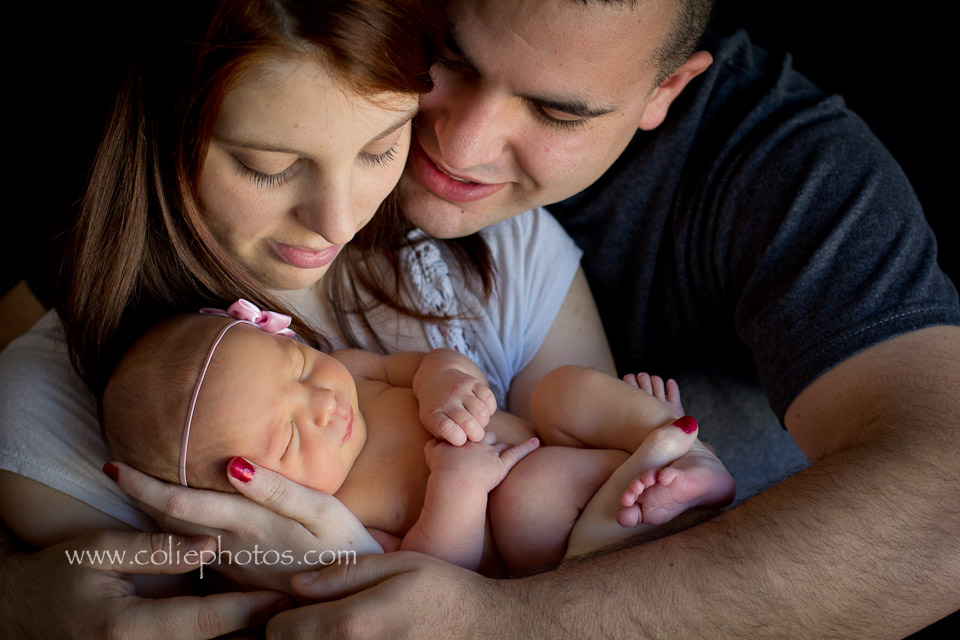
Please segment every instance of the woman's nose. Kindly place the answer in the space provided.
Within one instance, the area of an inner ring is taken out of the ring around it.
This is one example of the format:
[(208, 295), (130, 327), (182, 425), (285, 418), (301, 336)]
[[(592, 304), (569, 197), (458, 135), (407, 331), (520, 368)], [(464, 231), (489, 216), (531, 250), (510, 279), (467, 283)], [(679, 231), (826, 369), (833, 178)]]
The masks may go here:
[(301, 223), (330, 243), (336, 245), (347, 244), (357, 232), (358, 224), (353, 194), (352, 176), (341, 176), (320, 181), (311, 188), (297, 208), (297, 215)]

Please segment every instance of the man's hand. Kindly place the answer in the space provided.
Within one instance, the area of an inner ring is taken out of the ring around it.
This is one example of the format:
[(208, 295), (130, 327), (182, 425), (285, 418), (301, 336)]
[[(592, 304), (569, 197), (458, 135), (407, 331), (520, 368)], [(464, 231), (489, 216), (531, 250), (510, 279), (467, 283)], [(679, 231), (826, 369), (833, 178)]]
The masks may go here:
[(518, 616), (508, 608), (519, 603), (509, 596), (510, 582), (490, 580), (475, 573), (418, 553), (400, 552), (360, 558), (356, 565), (340, 565), (296, 576), (293, 581), (294, 590), (303, 601), (322, 602), (284, 613), (272, 619), (266, 628), (269, 640), (308, 638), (392, 639), (438, 637), (451, 638), (502, 638), (522, 636), (521, 629), (511, 628)]
[[(162, 534), (104, 532), (84, 536), (32, 554), (7, 556), (2, 567), (2, 613), (0, 617), (0, 638), (103, 638), (158, 639), (174, 638), (207, 639), (265, 623), (270, 616), (293, 605), (290, 598), (280, 593), (264, 591), (152, 599), (138, 597), (134, 592), (133, 575), (182, 574), (196, 569), (200, 558), (213, 558), (216, 542), (208, 537), (184, 538)], [(159, 555), (171, 549), (182, 552), (166, 561)], [(110, 552), (97, 558), (85, 553)]]

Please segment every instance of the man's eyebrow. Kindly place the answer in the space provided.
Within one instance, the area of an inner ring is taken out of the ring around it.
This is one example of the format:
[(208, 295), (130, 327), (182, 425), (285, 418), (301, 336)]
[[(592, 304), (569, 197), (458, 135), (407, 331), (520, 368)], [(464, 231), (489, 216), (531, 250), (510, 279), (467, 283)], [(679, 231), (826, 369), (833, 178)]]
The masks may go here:
[[(598, 117), (615, 111), (616, 107), (603, 105), (593, 106), (583, 99), (578, 97), (552, 96), (529, 94), (518, 94), (518, 96), (541, 107), (565, 113), (585, 119)], [(445, 43), (452, 55), (460, 63), (476, 71), (477, 66), (462, 49), (458, 42), (455, 25), (448, 21), (445, 39)]]
[(454, 57), (461, 63), (475, 70), (476, 66), (464, 52), (459, 44), (457, 36), (457, 30), (455, 24), (448, 19), (447, 26), (444, 37), (444, 43)]
[(586, 119), (598, 117), (612, 112), (617, 108), (609, 106), (590, 106), (584, 100), (575, 97), (563, 98), (555, 98), (543, 96), (529, 95), (519, 96), (541, 107), (565, 113)]
[[(307, 158), (312, 156), (297, 149), (254, 138), (246, 139), (233, 139), (220, 136), (215, 136), (221, 141), (229, 146), (247, 149), (296, 155)], [(399, 117), (385, 128), (382, 132), (373, 137), (369, 142), (377, 142), (397, 131), (413, 119), (419, 111), (419, 105), (399, 113)]]

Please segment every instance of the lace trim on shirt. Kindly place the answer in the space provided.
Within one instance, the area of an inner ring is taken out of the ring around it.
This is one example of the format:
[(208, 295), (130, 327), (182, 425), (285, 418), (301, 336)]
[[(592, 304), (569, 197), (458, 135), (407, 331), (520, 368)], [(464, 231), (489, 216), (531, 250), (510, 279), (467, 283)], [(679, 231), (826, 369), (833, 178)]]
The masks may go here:
[[(466, 329), (460, 317), (461, 305), (453, 284), (449, 267), (436, 242), (420, 230), (414, 230), (407, 236), (413, 245), (402, 251), (400, 257), (404, 273), (408, 276), (411, 293), (418, 302), (418, 307), (426, 313), (451, 316), (449, 320), (441, 322), (427, 322), (423, 324), (428, 343), (433, 348), (451, 348), (476, 362), (480, 361), (472, 344), (472, 337)], [(491, 387), (496, 385), (491, 381)], [(493, 388), (495, 394), (499, 391)]]

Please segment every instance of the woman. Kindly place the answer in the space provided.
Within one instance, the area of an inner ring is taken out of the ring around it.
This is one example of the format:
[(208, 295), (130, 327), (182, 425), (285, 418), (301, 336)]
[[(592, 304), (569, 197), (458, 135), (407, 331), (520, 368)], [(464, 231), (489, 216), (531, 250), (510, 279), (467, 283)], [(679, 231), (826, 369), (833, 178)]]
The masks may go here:
[[(337, 261), (334, 286), (317, 286), (339, 252), (369, 220), (400, 177), (417, 93), (429, 90), (427, 71), (441, 21), (438, 7), (414, 2), (224, 2), (174, 41), (167, 25), (156, 25), (166, 47), (146, 41), (121, 87), (79, 218), (71, 286), (60, 306), (72, 355), (94, 390), (130, 337), (161, 316), (243, 296), (266, 308), (287, 309), (300, 319), (296, 330), (318, 346), (355, 344), (413, 351), (446, 344), (462, 346), (484, 364), (502, 404), (519, 414), (528, 413), (529, 393), (542, 373), (566, 361), (612, 371), (613, 366), (586, 283), (576, 265), (580, 254), (553, 221), (534, 213), (484, 235), (489, 247), (469, 241), (459, 249), (415, 239), (396, 253), (372, 256), (362, 249), (396, 237), (385, 211), (354, 252)], [(11, 613), (25, 626), (37, 610), (47, 625), (59, 619), (37, 603), (68, 603), (99, 631), (126, 624), (143, 631), (159, 613), (189, 627), (199, 606), (223, 607), (219, 619), (233, 628), (250, 623), (249, 609), (265, 614), (286, 603), (269, 594), (231, 594), (203, 604), (175, 599), (158, 601), (151, 610), (122, 598), (105, 607), (85, 586), (118, 581), (115, 575), (73, 569), (62, 562), (64, 547), (83, 548), (72, 536), (109, 529), (147, 528), (151, 525), (97, 469), (107, 459), (97, 429), (92, 396), (70, 375), (55, 316), (49, 317), (4, 358), (4, 400), (40, 396), (40, 408), (32, 416), (18, 406), (4, 416), (0, 493), (19, 498), (3, 505), (1, 515), (13, 531), (32, 546), (62, 546), (9, 561), (13, 576), (43, 576), (40, 588)], [(288, 540), (290, 525), (268, 510), (239, 509), (228, 496), (204, 497), (209, 525), (230, 533), (239, 547), (253, 548), (252, 540)], [(138, 551), (147, 542), (133, 534), (95, 534), (102, 548)], [(527, 265), (526, 248), (551, 241), (555, 262)], [(322, 548), (324, 530), (314, 513), (310, 539), (297, 544)], [(362, 314), (336, 317), (328, 298), (346, 300)], [(492, 287), (489, 263), (501, 267), (496, 296), (484, 296)], [(190, 631), (200, 638), (230, 630), (222, 627)], [(513, 310), (508, 314), (490, 313), (500, 303)], [(316, 496), (308, 498), (328, 509), (338, 508)], [(400, 284), (393, 287), (393, 265), (399, 265)], [(281, 514), (298, 515), (287, 505), (280, 505)]]

